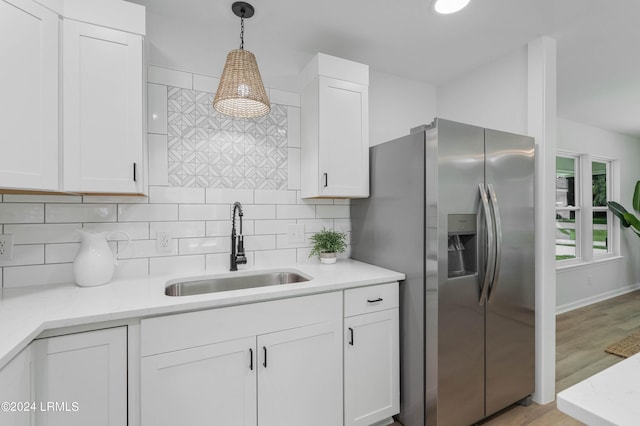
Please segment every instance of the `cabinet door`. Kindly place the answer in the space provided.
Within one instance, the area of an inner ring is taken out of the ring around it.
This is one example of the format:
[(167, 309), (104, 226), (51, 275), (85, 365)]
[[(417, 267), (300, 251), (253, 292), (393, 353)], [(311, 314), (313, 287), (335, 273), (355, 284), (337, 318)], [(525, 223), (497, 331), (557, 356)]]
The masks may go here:
[(367, 197), (369, 193), (368, 150), (368, 87), (363, 85), (325, 77), (319, 77), (319, 125), (320, 195), (324, 197)]
[(142, 426), (210, 425), (241, 426), (256, 425), (256, 370), (255, 337), (241, 339), (149, 356), (142, 359), (141, 398)]
[(63, 143), (64, 159), (64, 190), (80, 192), (137, 193), (142, 191), (143, 125), (143, 71), (142, 40), (141, 36), (66, 19), (63, 23), (64, 127)]
[[(21, 352), (0, 370), (0, 403), (9, 403), (9, 410), (4, 410), (0, 411), (0, 424), (7, 426), (30, 426), (33, 411), (22, 409), (23, 404), (29, 404), (34, 401), (32, 393), (32, 366), (31, 345)], [(32, 405), (28, 405), (29, 410)]]
[(322, 426), (342, 424), (342, 366), (341, 321), (335, 321), (258, 336), (259, 369), (258, 374), (258, 409), (260, 426)]
[(367, 426), (399, 413), (399, 346), (398, 309), (391, 309), (373, 313), (345, 318), (345, 426)]
[(0, 116), (2, 120), (2, 136), (0, 140), (0, 187), (22, 189), (58, 190), (58, 56), (59, 38), (58, 34), (59, 18), (55, 13), (30, 0), (0, 0), (0, 49), (2, 61), (0, 68)]
[(36, 341), (36, 397), (40, 404), (44, 404), (44, 408), (37, 411), (37, 425), (42, 426), (127, 426), (127, 333), (126, 326), (49, 338)]

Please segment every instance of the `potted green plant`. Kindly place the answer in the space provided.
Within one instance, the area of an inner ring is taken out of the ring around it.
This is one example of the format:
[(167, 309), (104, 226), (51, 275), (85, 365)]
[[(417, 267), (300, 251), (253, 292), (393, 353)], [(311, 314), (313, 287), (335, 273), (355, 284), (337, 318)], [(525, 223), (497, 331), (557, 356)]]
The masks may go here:
[(315, 233), (311, 238), (313, 245), (311, 252), (310, 252), (309, 257), (318, 256), (321, 262), (325, 264), (331, 264), (336, 262), (336, 253), (341, 253), (345, 251), (346, 247), (346, 234), (341, 232), (330, 230), (323, 228), (322, 231)]
[[(631, 229), (636, 235), (640, 236), (640, 220), (633, 214), (627, 211), (623, 206), (618, 203), (610, 200), (607, 204), (610, 210), (620, 219), (623, 226)], [(633, 209), (640, 213), (640, 181), (637, 181), (635, 187), (632, 203)]]

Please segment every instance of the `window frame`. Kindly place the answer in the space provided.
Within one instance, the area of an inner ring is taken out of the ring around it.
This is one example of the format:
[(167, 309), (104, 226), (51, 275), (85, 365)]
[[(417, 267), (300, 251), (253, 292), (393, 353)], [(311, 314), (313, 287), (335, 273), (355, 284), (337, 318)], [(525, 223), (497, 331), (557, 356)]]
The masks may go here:
[[(619, 179), (618, 166), (618, 160), (601, 156), (586, 154), (581, 154), (569, 151), (558, 150), (555, 157), (571, 158), (575, 160), (575, 207), (569, 206), (556, 206), (556, 211), (575, 211), (576, 245), (576, 258), (556, 260), (556, 267), (560, 269), (603, 261), (619, 257), (619, 234), (614, 226), (618, 220), (606, 206), (593, 206), (593, 162), (604, 163), (606, 167), (606, 181), (607, 201), (616, 199), (617, 180)], [(593, 213), (600, 211), (607, 211), (607, 252), (595, 254), (593, 246)]]

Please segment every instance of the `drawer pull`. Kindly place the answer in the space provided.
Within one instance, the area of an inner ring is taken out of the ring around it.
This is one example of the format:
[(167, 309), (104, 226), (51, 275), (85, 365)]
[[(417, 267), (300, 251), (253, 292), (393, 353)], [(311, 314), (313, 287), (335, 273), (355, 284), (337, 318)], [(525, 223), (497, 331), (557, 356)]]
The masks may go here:
[(354, 332), (353, 328), (349, 327), (350, 334), (350, 338), (349, 345), (353, 346), (354, 344)]
[(383, 299), (379, 297), (380, 298), (374, 299), (368, 299), (367, 302), (370, 303), (374, 303), (383, 301)]
[(253, 368), (253, 349), (251, 348), (249, 349), (250, 355), (250, 369), (252, 372)]

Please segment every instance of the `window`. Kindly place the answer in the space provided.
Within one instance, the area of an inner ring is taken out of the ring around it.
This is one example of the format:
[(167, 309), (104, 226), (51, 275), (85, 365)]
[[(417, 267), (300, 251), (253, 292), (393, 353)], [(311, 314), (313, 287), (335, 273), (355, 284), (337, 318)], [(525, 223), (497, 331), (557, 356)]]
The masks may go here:
[(588, 155), (580, 155), (568, 153), (559, 153), (556, 158), (556, 260), (568, 264), (580, 262), (586, 262), (612, 255), (612, 228), (613, 217), (607, 206), (607, 202), (611, 193), (611, 176), (612, 160), (593, 158)]
[(578, 175), (580, 160), (578, 156), (556, 156), (556, 260), (563, 260), (580, 258), (580, 245), (578, 244), (580, 233), (580, 209), (579, 198), (580, 194), (579, 187), (579, 173)]

